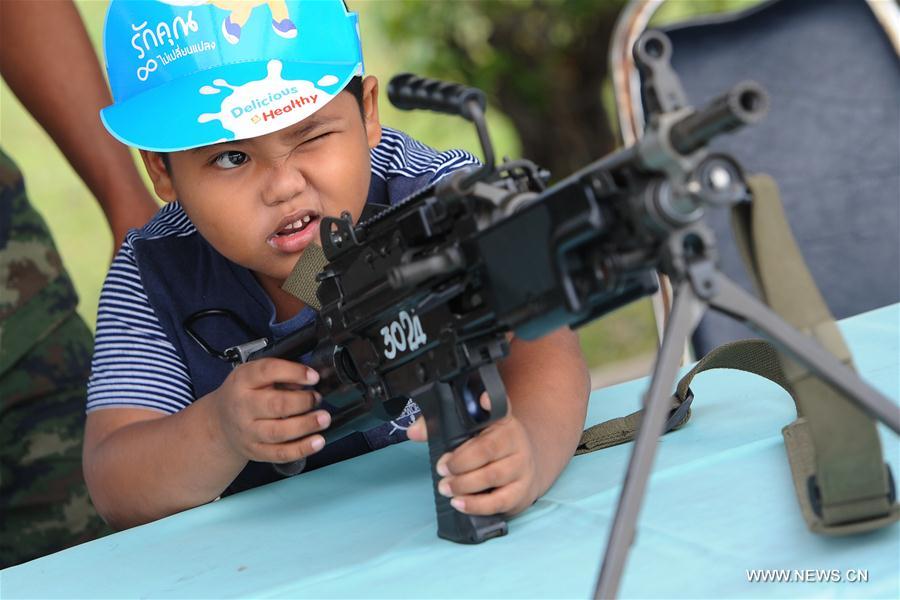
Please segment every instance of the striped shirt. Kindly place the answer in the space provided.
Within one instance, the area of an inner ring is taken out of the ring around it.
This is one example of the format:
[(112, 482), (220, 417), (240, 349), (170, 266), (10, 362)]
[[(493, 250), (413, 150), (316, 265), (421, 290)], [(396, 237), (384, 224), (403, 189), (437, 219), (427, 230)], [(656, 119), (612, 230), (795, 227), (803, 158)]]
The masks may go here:
[[(88, 384), (87, 411), (113, 407), (141, 408), (171, 414), (185, 408), (196, 399), (188, 369), (182, 356), (168, 338), (145, 292), (134, 249), (135, 242), (157, 238), (189, 236), (198, 233), (178, 202), (172, 202), (161, 209), (153, 219), (141, 229), (130, 231), (111, 266), (103, 286), (99, 302), (91, 377)], [(457, 169), (478, 163), (474, 156), (461, 150), (439, 152), (395, 130), (384, 127), (381, 142), (370, 152), (372, 175), (384, 182), (388, 198), (373, 198), (370, 192), (369, 202), (395, 203), (413, 191), (407, 188), (413, 179), (422, 187)]]

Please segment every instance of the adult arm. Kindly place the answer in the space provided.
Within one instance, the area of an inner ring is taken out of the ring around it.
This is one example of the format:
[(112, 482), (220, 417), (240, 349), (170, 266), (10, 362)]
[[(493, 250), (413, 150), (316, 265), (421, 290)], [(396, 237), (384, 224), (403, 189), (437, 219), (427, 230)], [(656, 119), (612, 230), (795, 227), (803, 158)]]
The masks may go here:
[(113, 233), (116, 249), (120, 246), (129, 228), (143, 226), (157, 210), (157, 206), (140, 177), (128, 149), (109, 134), (100, 121), (99, 110), (111, 104), (110, 95), (80, 15), (71, 0), (3, 0), (0, 9), (0, 72), (10, 88), (51, 137), (99, 202)]

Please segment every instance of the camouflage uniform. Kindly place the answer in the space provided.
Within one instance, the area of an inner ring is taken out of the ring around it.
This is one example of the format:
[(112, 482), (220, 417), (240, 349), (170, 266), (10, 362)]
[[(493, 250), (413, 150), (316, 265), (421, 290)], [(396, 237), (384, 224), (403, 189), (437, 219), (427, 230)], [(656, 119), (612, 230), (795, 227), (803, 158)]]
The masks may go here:
[(81, 458), (86, 388), (92, 351), (92, 334), (76, 311), (77, 297), (42, 217), (28, 204), (22, 176), (12, 161), (0, 150), (0, 568), (11, 566), (94, 538), (108, 531), (92, 506), (82, 477)]

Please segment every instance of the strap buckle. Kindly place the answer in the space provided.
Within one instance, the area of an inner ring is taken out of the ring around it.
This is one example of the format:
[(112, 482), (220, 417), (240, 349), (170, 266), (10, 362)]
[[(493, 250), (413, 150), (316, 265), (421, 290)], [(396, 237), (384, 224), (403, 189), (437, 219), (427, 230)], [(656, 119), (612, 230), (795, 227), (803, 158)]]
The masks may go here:
[[(664, 433), (667, 433), (681, 426), (688, 419), (691, 404), (694, 398), (694, 395), (690, 387), (688, 387), (684, 400), (675, 408), (671, 411), (664, 428)], [(673, 398), (677, 399), (677, 395), (673, 394)]]
[[(808, 496), (812, 510), (819, 519), (823, 519), (822, 495), (815, 475), (811, 475), (807, 480), (807, 490)], [(895, 504), (897, 498), (895, 481), (889, 464), (885, 463), (887, 479), (888, 489), (885, 495), (887, 500), (888, 506), (891, 507)], [(870, 517), (859, 520), (866, 521), (876, 518), (882, 517), (884, 515), (873, 515)]]

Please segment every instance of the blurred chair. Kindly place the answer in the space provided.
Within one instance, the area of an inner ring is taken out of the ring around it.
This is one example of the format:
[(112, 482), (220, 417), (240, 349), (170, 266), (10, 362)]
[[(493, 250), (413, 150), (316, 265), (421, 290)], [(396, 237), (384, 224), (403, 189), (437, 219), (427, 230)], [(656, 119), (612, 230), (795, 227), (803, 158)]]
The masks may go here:
[[(717, 139), (712, 147), (734, 154), (749, 172), (766, 172), (778, 182), (789, 221), (805, 259), (830, 308), (837, 319), (900, 301), (900, 59), (900, 12), (894, 0), (774, 0), (741, 12), (684, 22), (661, 28), (673, 40), (672, 62), (692, 105), (699, 107), (740, 80), (752, 79), (763, 85), (770, 95), (770, 113), (762, 123)], [(633, 0), (620, 16), (609, 54), (623, 143), (630, 144), (643, 132), (644, 116), (639, 77), (630, 50), (662, 2), (658, 0)], [(703, 319), (692, 340), (697, 358), (726, 341), (757, 336), (738, 322), (712, 312)], [(734, 243), (726, 209), (709, 210), (707, 220), (718, 236), (722, 270), (746, 289), (753, 290)], [(658, 326), (662, 329), (672, 295), (665, 285), (654, 302)]]

